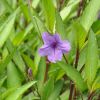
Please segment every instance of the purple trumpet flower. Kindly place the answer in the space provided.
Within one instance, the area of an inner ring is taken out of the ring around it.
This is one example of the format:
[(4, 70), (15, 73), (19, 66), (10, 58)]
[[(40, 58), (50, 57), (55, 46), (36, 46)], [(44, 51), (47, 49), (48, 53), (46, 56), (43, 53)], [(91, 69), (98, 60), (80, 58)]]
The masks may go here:
[(61, 61), (63, 54), (64, 53), (68, 53), (70, 51), (71, 47), (69, 42), (67, 41), (65, 41), (61, 40), (60, 36), (57, 34), (52, 35), (46, 32), (44, 32), (42, 36), (43, 42), (44, 40), (44, 44), (39, 50), (39, 54), (42, 56), (47, 56), (48, 60), (51, 62), (56, 63), (56, 61)]

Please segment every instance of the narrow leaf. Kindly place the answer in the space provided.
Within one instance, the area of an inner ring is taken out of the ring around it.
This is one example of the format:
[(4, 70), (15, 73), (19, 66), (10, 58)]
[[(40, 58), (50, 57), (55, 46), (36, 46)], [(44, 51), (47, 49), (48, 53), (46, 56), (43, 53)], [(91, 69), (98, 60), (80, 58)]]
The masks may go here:
[(37, 74), (37, 78), (38, 82), (37, 83), (40, 94), (42, 93), (44, 81), (45, 74), (46, 66), (45, 58), (41, 58), (39, 65)]
[(87, 88), (87, 87), (83, 79), (82, 78), (81, 74), (73, 67), (64, 63), (60, 62), (58, 63), (59, 67), (60, 67), (64, 70), (67, 76), (76, 84), (77, 88), (81, 90), (82, 91), (86, 90)]
[(52, 33), (53, 31), (55, 20), (55, 10), (52, 0), (42, 0), (43, 8), (44, 13), (47, 25), (48, 28)]
[(20, 76), (17, 69), (16, 68), (16, 67), (12, 61), (8, 64), (7, 69), (7, 87), (9, 88), (19, 86), (21, 85), (21, 81)]
[(63, 81), (61, 80), (60, 80), (56, 82), (54, 88), (54, 89), (48, 100), (56, 100), (58, 97), (61, 91), (63, 85)]
[(36, 81), (32, 81), (18, 88), (11, 94), (5, 99), (7, 100), (16, 100), (29, 88), (36, 83)]
[(100, 0), (91, 0), (85, 9), (81, 18), (80, 21), (82, 25), (85, 29), (87, 32), (88, 32), (91, 26), (95, 20), (97, 16), (97, 14), (100, 8)]
[(1, 29), (3, 30), (0, 30), (0, 46), (1, 48), (9, 36), (14, 24), (15, 19), (16, 15), (19, 11), (19, 9), (17, 9), (13, 14), (8, 17), (8, 18), (5, 22), (2, 28)]
[(43, 90), (41, 100), (48, 100), (49, 97), (53, 91), (54, 85), (54, 79), (51, 77), (46, 83)]
[(97, 68), (98, 62), (98, 50), (97, 43), (95, 35), (92, 31), (90, 31), (88, 41), (87, 52), (86, 56), (87, 55), (86, 59), (85, 72), (86, 76), (85, 74), (86, 77), (85, 77), (87, 81), (88, 87), (91, 88), (91, 86), (96, 75), (97, 70), (98, 66)]

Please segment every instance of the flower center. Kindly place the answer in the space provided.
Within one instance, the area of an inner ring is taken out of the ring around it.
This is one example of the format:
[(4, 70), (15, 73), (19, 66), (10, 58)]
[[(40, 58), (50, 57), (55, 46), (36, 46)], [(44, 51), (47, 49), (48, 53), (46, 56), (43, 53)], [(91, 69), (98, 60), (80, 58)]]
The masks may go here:
[(51, 48), (56, 48), (57, 46), (57, 42), (53, 42), (51, 46), (53, 47)]

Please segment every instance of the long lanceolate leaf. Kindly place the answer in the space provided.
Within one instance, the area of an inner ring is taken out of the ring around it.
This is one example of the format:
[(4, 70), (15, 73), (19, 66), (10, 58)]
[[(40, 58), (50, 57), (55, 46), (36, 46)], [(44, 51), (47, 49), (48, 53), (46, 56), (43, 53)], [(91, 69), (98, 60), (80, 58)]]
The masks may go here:
[(16, 50), (15, 48), (12, 52), (12, 53), (9, 54), (5, 59), (5, 60), (0, 63), (0, 74), (3, 73), (4, 69), (5, 69), (13, 57), (16, 51)]
[(4, 25), (1, 26), (0, 31), (0, 48), (1, 48), (9, 36), (11, 31), (13, 27), (16, 16), (16, 14), (20, 11), (19, 8), (13, 13), (13, 14), (9, 16), (7, 20), (4, 24)]
[(56, 25), (55, 23), (56, 32), (60, 34), (62, 38), (66, 39), (64, 38), (66, 38), (65, 33), (66, 35), (66, 31), (61, 17), (59, 13), (56, 11)]
[(62, 20), (66, 20), (74, 9), (76, 8), (80, 1), (81, 0), (76, 0), (74, 1), (63, 9), (63, 11), (62, 9), (60, 13)]
[(100, 89), (100, 71), (98, 75), (97, 73), (97, 76), (94, 82), (93, 81), (92, 90), (90, 91), (95, 91), (96, 89)]
[(42, 0), (43, 7), (44, 9), (44, 13), (47, 25), (48, 28), (52, 33), (53, 31), (55, 20), (55, 10), (54, 6), (52, 2), (52, 0)]
[(41, 94), (43, 87), (45, 75), (46, 65), (45, 61), (46, 63), (45, 58), (41, 58), (40, 62), (39, 63), (37, 75), (37, 78), (38, 82), (37, 82), (39, 93)]
[(9, 88), (17, 86), (20, 86), (21, 85), (21, 81), (20, 76), (16, 67), (12, 61), (11, 60), (7, 67), (7, 87)]
[(22, 86), (17, 89), (6, 98), (6, 100), (18, 100), (19, 97), (29, 88), (37, 82), (35, 81), (31, 81), (33, 82), (30, 82)]
[(98, 50), (96, 38), (94, 33), (91, 31), (89, 35), (88, 44), (87, 51), (87, 55), (85, 69), (85, 74), (87, 82), (89, 88), (91, 89), (91, 86), (96, 75), (96, 74), (98, 67)]
[(41, 95), (41, 100), (48, 100), (49, 97), (53, 91), (54, 87), (54, 80), (52, 76), (45, 84), (43, 88), (42, 97)]
[(60, 80), (56, 82), (55, 85), (54, 89), (48, 100), (56, 100), (56, 99), (59, 95), (61, 91), (63, 85), (63, 81), (61, 80)]
[(100, 8), (100, 0), (91, 0), (85, 9), (85, 11), (84, 11), (82, 16), (80, 20), (81, 23), (87, 32), (88, 32), (91, 26), (95, 20), (97, 16), (97, 14)]
[(61, 62), (57, 64), (64, 70), (66, 75), (75, 83), (78, 88), (82, 91), (86, 90), (87, 87), (83, 79), (82, 78), (81, 74), (73, 67), (64, 63), (61, 63)]

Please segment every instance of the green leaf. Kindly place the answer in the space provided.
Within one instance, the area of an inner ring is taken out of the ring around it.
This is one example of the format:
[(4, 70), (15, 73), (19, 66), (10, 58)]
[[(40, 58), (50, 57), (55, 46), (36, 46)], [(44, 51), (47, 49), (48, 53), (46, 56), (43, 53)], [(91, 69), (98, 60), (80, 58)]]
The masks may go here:
[(23, 54), (23, 57), (27, 65), (27, 66), (31, 68), (33, 73), (33, 76), (35, 76), (37, 72), (37, 68), (32, 59), (27, 55)]
[(37, 7), (40, 1), (41, 0), (34, 0), (32, 3), (32, 7), (35, 8)]
[(74, 82), (78, 89), (82, 90), (80, 91), (85, 91), (87, 88), (87, 86), (82, 78), (81, 74), (73, 67), (69, 65), (62, 62), (58, 62), (60, 63), (57, 63), (59, 67), (60, 67), (64, 70), (66, 75)]
[(16, 68), (16, 67), (12, 61), (11, 60), (7, 67), (7, 87), (9, 88), (19, 86), (21, 85), (21, 81), (20, 76), (17, 69)]
[(94, 31), (90, 31), (88, 41), (87, 51), (86, 55), (86, 59), (85, 72), (85, 78), (86, 78), (89, 89), (91, 89), (91, 86), (96, 75), (97, 70), (98, 66), (97, 68), (98, 62), (98, 50), (96, 38), (94, 33), (92, 32)]
[[(13, 57), (13, 60), (19, 69), (22, 73), (24, 76), (25, 74), (25, 64), (23, 60), (19, 51), (17, 49)], [(15, 48), (9, 39), (6, 43), (6, 45), (8, 49), (8, 50), (10, 53), (13, 52), (13, 51), (16, 47)]]
[(80, 53), (79, 58), (78, 65), (77, 69), (80, 70), (85, 63), (86, 61), (86, 56), (87, 48), (87, 44), (86, 47), (81, 50)]
[(15, 19), (16, 15), (19, 11), (19, 9), (17, 9), (14, 13), (10, 15), (3, 25), (1, 26), (0, 31), (0, 48), (1, 48), (9, 36), (14, 24)]
[(13, 57), (16, 51), (16, 49), (15, 49), (8, 55), (7, 56), (0, 64), (0, 74), (3, 73), (4, 70), (7, 66)]
[(17, 87), (13, 87), (8, 89), (3, 93), (1, 94), (2, 100), (3, 100), (9, 95), (15, 91), (18, 87), (16, 86)]
[(85, 30), (82, 26), (78, 21), (74, 21), (76, 22), (73, 22), (73, 31), (76, 36), (76, 45), (79, 45), (80, 50), (83, 45), (86, 37), (86, 33), (87, 34)]
[(62, 99), (60, 100), (68, 100), (70, 92), (68, 89), (66, 92), (65, 90), (65, 92), (61, 94), (60, 98)]
[(60, 13), (62, 20), (64, 20), (68, 18), (71, 13), (78, 5), (80, 1), (81, 0), (75, 0), (74, 2), (70, 2), (72, 3), (68, 5), (60, 11)]
[(28, 10), (28, 6), (23, 4), (22, 2), (20, 5), (21, 10), (24, 15), (24, 16), (27, 20), (28, 22), (30, 19), (30, 18)]
[(1, 1), (6, 8), (6, 10), (8, 10), (11, 14), (13, 11), (13, 10), (11, 6), (9, 4), (7, 0), (1, 0)]
[(92, 26), (92, 28), (94, 32), (95, 33), (99, 31), (100, 31), (100, 20), (98, 20), (94, 22)]
[(30, 94), (24, 96), (22, 100), (40, 100), (40, 97), (36, 96), (31, 92), (32, 93), (28, 93)]
[(34, 63), (37, 69), (38, 69), (38, 68), (40, 61), (41, 58), (38, 52), (38, 49), (35, 54), (34, 61)]
[(48, 28), (52, 33), (53, 31), (55, 20), (55, 10), (52, 0), (42, 0), (43, 8), (44, 13), (47, 25)]
[(85, 9), (82, 16), (80, 20), (80, 22), (86, 31), (88, 32), (91, 26), (95, 20), (97, 16), (97, 14), (100, 8), (100, 0), (99, 1), (97, 0), (91, 0)]
[(32, 81), (16, 89), (13, 93), (8, 96), (5, 100), (16, 100), (29, 88), (36, 83), (36, 81)]
[(24, 32), (19, 32), (16, 36), (13, 41), (13, 44), (16, 46), (20, 45), (21, 42), (22, 44), (22, 42), (27, 35), (33, 28), (33, 24), (32, 23), (28, 24), (28, 25), (25, 30)]
[(63, 85), (63, 81), (62, 80), (58, 80), (55, 84), (54, 89), (48, 100), (56, 100), (58, 97), (61, 91)]
[(94, 90), (100, 89), (100, 71), (98, 75), (97, 73), (97, 76), (94, 82), (93, 83), (91, 92), (92, 91), (96, 91)]
[(38, 82), (37, 83), (39, 92), (41, 95), (43, 88), (44, 80), (45, 76), (46, 64), (45, 58), (41, 58), (38, 68), (37, 77)]
[(43, 32), (47, 31), (46, 27), (45, 26), (43, 21), (42, 23), (42, 20), (38, 17), (40, 16), (33, 16), (33, 18), (32, 18), (34, 23), (33, 23), (35, 28), (38, 33), (38, 35), (42, 34)]
[(41, 98), (41, 100), (48, 100), (48, 99), (50, 95), (53, 91), (54, 87), (54, 78), (52, 76), (46, 83), (44, 86)]
[(2, 86), (4, 82), (7, 78), (7, 76), (4, 76), (4, 77), (0, 79), (0, 88)]
[(65, 38), (66, 31), (64, 27), (65, 27), (63, 23), (62, 19), (59, 13), (59, 12), (56, 11), (56, 27), (55, 25), (56, 29), (56, 32), (60, 34), (62, 38), (66, 39)]

